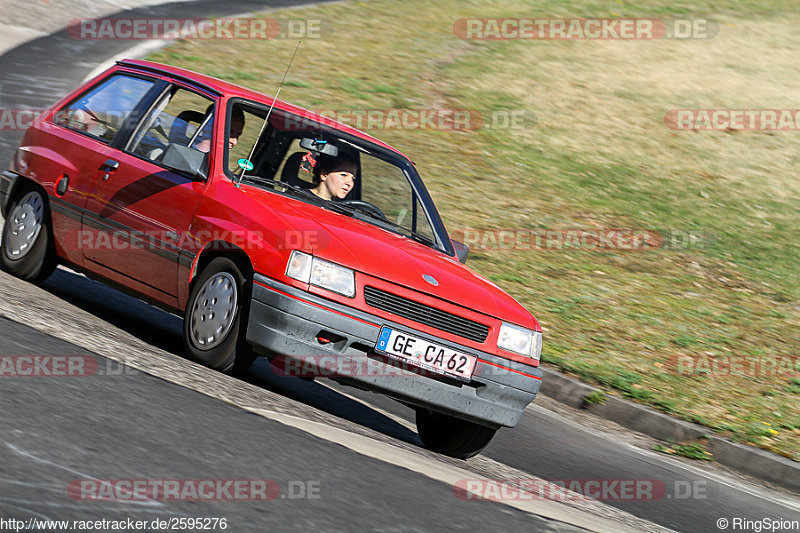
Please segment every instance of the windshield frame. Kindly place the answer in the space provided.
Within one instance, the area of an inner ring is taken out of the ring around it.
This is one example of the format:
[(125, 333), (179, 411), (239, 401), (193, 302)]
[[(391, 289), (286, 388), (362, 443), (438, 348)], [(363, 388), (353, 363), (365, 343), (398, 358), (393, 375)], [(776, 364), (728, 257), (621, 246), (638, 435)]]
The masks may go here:
[[(309, 127), (309, 132), (321, 131), (339, 138), (346, 142), (359, 148), (367, 153), (399, 168), (410, 184), (413, 192), (424, 210), (433, 231), (435, 241), (430, 247), (452, 257), (456, 255), (447, 231), (430, 195), (414, 165), (408, 158), (397, 152), (374, 143), (364, 138), (343, 131), (331, 126), (314, 121), (314, 128)], [(227, 139), (230, 133), (232, 110), (236, 104), (262, 111), (266, 114), (270, 108), (268, 104), (241, 97), (233, 97), (227, 101), (225, 117), (225, 138)], [(280, 192), (271, 187), (264, 190), (303, 201), (324, 208), (329, 203), (336, 205), (336, 203), (321, 199), (317, 202), (298, 193)], [(223, 173), (234, 183), (239, 182), (239, 175), (229, 171), (229, 146), (225, 142), (222, 160)], [(300, 116), (277, 106), (280, 101), (276, 101), (276, 105), (272, 110), (273, 115), (278, 114), (289, 116), (299, 124), (311, 122), (309, 118)], [(266, 125), (256, 143), (269, 136), (274, 128), (271, 123)], [(386, 226), (367, 216), (357, 218), (386, 230)], [(401, 232), (395, 233), (419, 242)], [(337, 211), (333, 206), (330, 210)]]

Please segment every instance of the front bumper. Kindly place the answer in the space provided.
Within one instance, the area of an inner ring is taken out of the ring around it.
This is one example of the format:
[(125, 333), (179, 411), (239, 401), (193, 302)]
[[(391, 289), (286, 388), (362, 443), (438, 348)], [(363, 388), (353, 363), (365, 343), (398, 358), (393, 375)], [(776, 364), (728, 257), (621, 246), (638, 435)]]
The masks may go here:
[[(542, 372), (538, 369), (437, 338), (401, 323), (396, 323), (359, 310), (330, 301), (256, 274), (246, 339), (258, 352), (269, 357), (280, 356), (280, 360), (296, 369), (316, 369), (318, 375), (384, 394), (412, 405), (433, 410), (492, 427), (515, 427), (525, 407), (535, 398), (541, 383)], [(469, 382), (418, 374), (374, 352), (382, 324), (389, 326), (478, 357), (475, 373)], [(323, 344), (317, 338), (321, 336), (330, 341)]]

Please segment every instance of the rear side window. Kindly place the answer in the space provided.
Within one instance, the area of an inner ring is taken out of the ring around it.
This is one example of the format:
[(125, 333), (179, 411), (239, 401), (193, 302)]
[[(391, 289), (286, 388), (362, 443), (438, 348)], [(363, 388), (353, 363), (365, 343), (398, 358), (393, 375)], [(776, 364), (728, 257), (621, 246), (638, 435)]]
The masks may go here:
[(136, 106), (153, 86), (154, 81), (123, 75), (114, 75), (88, 91), (60, 110), (56, 116), (56, 123), (67, 128), (85, 133), (109, 144)]
[(191, 163), (188, 167), (183, 165), (179, 169), (196, 172), (200, 171), (206, 155), (210, 151), (214, 112), (214, 102), (206, 97), (182, 88), (174, 86), (164, 94), (142, 123), (130, 142), (127, 150), (154, 162), (171, 166), (170, 161), (177, 157)]

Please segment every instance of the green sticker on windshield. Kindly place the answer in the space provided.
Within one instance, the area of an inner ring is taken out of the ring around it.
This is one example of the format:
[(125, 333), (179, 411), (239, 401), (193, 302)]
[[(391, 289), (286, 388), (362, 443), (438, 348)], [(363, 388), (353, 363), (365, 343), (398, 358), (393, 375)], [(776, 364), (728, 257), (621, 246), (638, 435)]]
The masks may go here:
[(253, 170), (254, 166), (252, 162), (245, 158), (242, 158), (237, 161), (238, 166), (244, 170), (247, 171)]

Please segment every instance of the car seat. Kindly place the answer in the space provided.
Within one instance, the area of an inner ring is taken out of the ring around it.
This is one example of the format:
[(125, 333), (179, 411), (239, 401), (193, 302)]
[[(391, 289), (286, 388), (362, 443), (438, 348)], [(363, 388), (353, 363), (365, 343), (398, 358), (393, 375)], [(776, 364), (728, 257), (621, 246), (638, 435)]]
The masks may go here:
[(287, 158), (282, 170), (280, 180), (290, 185), (308, 189), (313, 188), (313, 182), (309, 180), (303, 180), (300, 176), (300, 167), (303, 157), (307, 152), (295, 152)]
[(198, 111), (190, 110), (185, 110), (178, 114), (175, 118), (169, 130), (169, 142), (184, 146), (188, 146), (195, 131), (188, 133), (189, 124), (196, 123), (198, 128), (205, 118), (205, 114)]

